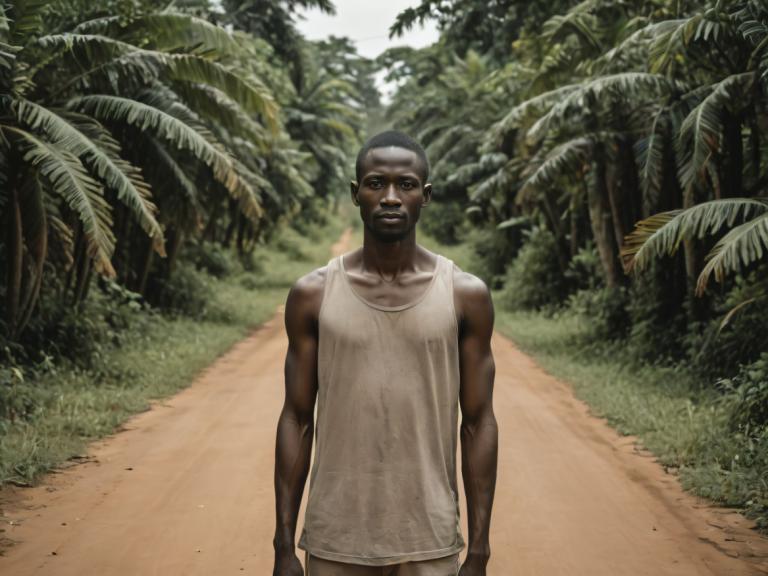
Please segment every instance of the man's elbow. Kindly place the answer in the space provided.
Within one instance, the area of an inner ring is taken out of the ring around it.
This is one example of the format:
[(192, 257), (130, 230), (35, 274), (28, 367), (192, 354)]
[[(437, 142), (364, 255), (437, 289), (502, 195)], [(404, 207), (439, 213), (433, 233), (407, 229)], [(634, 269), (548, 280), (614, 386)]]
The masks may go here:
[(303, 409), (286, 405), (284, 407), (280, 417), (281, 422), (296, 428), (302, 436), (309, 434), (312, 432), (314, 425), (314, 409)]
[(461, 428), (462, 437), (467, 438), (475, 437), (482, 434), (498, 435), (498, 425), (492, 405), (490, 405), (474, 414), (466, 414), (462, 417)]

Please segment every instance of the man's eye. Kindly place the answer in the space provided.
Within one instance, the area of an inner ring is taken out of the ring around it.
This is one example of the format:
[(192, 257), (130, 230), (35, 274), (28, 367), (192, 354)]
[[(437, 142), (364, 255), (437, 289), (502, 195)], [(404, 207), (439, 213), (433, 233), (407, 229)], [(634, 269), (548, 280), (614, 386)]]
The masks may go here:
[(379, 188), (383, 185), (381, 180), (370, 180), (368, 183), (369, 187), (374, 189)]
[(415, 187), (413, 182), (409, 181), (402, 181), (401, 183), (401, 187), (405, 190), (410, 190), (414, 188)]

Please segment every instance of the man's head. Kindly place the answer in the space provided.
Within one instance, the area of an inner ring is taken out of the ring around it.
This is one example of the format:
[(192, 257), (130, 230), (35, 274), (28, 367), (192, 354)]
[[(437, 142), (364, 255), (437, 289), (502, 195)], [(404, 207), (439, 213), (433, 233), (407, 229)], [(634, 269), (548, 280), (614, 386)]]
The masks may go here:
[(396, 131), (387, 131), (374, 136), (365, 143), (358, 154), (356, 164), (356, 180), (351, 182), (352, 201), (360, 207), (361, 217), (367, 229), (379, 239), (386, 242), (400, 241), (411, 233), (419, 218), (421, 207), (427, 204), (431, 198), (432, 186), (428, 183), (429, 163), (423, 148), (406, 134)]

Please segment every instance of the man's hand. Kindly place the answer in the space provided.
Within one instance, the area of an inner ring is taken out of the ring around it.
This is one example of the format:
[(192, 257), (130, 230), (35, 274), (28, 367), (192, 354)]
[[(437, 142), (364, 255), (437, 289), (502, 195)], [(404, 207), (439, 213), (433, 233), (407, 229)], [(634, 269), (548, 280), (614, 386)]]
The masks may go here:
[(482, 556), (474, 556), (469, 554), (465, 559), (458, 576), (486, 576), (486, 566), (488, 561), (488, 557)]
[(290, 555), (282, 556), (277, 555), (273, 572), (273, 576), (304, 576), (304, 572), (299, 559), (295, 553)]

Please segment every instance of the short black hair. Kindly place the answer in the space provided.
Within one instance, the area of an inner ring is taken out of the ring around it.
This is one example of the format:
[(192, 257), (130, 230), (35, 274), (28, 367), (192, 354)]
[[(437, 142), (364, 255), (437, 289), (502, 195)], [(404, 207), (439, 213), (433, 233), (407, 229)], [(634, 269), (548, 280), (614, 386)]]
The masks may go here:
[(375, 135), (368, 139), (363, 145), (358, 153), (355, 166), (356, 178), (359, 183), (362, 173), (362, 166), (365, 158), (369, 151), (373, 149), (393, 146), (406, 149), (412, 151), (420, 158), (422, 165), (423, 184), (427, 183), (429, 175), (430, 167), (428, 159), (424, 149), (421, 145), (408, 135), (403, 132), (392, 130), (388, 130)]

